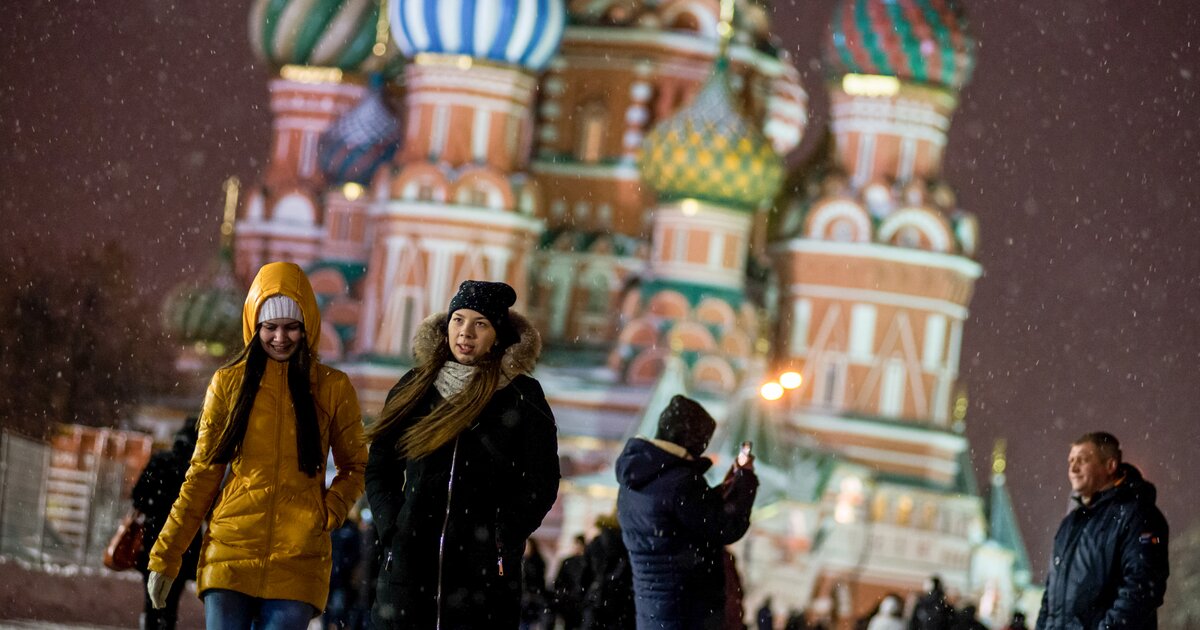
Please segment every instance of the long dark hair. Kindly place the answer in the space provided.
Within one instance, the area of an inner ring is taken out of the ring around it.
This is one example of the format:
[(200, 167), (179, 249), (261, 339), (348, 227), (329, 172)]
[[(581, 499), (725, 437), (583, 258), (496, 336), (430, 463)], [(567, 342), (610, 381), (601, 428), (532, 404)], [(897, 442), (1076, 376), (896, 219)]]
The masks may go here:
[[(311, 360), (306, 335), (302, 335), (295, 351), (288, 360), (287, 380), (296, 420), (296, 435), (299, 469), (311, 478), (321, 471), (326, 457), (322, 452), (315, 404), (309, 379)], [(215, 450), (211, 452), (207, 464), (227, 464), (239, 455), (249, 422), (249, 417), (267, 365), (268, 356), (258, 335), (257, 325), (253, 338), (243, 351), (224, 367), (230, 367), (244, 361), (245, 366), (237, 397), (223, 427)]]
[[(397, 443), (401, 456), (412, 459), (418, 459), (433, 452), (456, 437), (476, 419), (490, 401), (499, 384), (501, 376), (501, 362), (506, 346), (498, 340), (476, 365), (477, 369), (461, 392), (441, 401), (425, 416), (420, 418), (403, 432)], [(416, 367), (414, 374), (385, 404), (377, 421), (366, 432), (368, 440), (373, 441), (392, 432), (412, 413), (433, 384), (443, 365), (453, 357), (444, 325), (439, 343), (427, 361)]]

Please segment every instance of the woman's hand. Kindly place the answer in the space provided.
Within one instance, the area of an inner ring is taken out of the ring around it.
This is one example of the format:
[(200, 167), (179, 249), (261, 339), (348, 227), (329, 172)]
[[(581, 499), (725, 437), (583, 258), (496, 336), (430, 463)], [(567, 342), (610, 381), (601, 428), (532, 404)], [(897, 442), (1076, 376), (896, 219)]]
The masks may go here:
[(166, 606), (168, 595), (175, 578), (166, 575), (155, 571), (151, 571), (147, 581), (147, 591), (152, 604), (155, 609), (160, 609)]

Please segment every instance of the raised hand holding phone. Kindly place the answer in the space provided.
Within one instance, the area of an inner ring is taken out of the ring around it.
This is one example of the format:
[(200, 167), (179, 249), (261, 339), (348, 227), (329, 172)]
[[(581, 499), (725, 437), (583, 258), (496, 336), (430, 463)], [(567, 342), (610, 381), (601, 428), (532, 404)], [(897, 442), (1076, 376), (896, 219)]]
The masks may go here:
[(752, 454), (752, 442), (747, 440), (742, 442), (741, 449), (736, 459), (736, 467), (741, 468), (751, 467), (755, 457)]

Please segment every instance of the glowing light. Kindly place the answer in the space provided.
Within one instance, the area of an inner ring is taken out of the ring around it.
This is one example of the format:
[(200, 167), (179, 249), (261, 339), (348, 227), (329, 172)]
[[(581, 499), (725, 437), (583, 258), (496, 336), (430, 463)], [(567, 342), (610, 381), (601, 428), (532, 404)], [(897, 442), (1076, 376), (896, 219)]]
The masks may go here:
[(285, 79), (303, 83), (340, 83), (343, 75), (341, 70), (337, 68), (312, 66), (286, 65), (280, 69), (280, 76)]
[(363, 185), (353, 182), (349, 182), (344, 185), (342, 189), (343, 196), (350, 201), (354, 201), (360, 198), (364, 191)]
[(900, 80), (896, 77), (879, 75), (857, 74), (850, 73), (844, 76), (842, 80), (842, 90), (848, 94), (863, 96), (891, 96), (897, 94), (900, 88)]
[(680, 207), (683, 214), (687, 216), (695, 216), (699, 210), (699, 202), (693, 199), (685, 199), (680, 203)]
[(785, 389), (790, 390), (798, 388), (802, 383), (802, 376), (800, 373), (793, 371), (789, 371), (779, 375), (779, 384)]
[(765, 399), (769, 401), (779, 400), (783, 396), (784, 388), (778, 383), (773, 381), (765, 384), (760, 388), (760, 395)]

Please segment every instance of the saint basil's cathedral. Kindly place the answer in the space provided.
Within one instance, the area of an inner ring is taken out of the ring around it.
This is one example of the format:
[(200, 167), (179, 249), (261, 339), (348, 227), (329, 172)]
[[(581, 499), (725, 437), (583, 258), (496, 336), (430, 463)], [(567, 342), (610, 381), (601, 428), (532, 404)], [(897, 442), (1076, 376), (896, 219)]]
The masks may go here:
[[(264, 262), (290, 259), (306, 268), (323, 307), (322, 358), (350, 374), (369, 415), (412, 362), (411, 336), (425, 316), (444, 308), (463, 279), (505, 281), (517, 289), (520, 309), (538, 325), (546, 347), (537, 373), (557, 418), (564, 478), (557, 503), (536, 536), (561, 549), (616, 505), (612, 461), (627, 438), (653, 434), (658, 413), (676, 392), (699, 399), (721, 423), (710, 450), (720, 474), (743, 440), (753, 440), (761, 484), (750, 533), (733, 547), (750, 608), (770, 596), (778, 609), (804, 609), (846, 628), (890, 591), (913, 597), (935, 573), (961, 604), (975, 603), (985, 623), (998, 628), (1018, 609), (1034, 615), (1040, 599), (1004, 482), (1004, 444), (993, 448), (991, 487), (978, 488), (965, 435), (966, 394), (958, 379), (960, 351), (974, 283), (980, 276), (977, 218), (960, 208), (939, 170), (958, 93), (971, 76), (977, 47), (954, 0), (839, 0), (833, 4), (821, 59), (831, 100), (829, 129), (807, 128), (807, 97), (794, 64), (770, 35), (769, 8), (754, 0), (255, 0), (248, 20), (251, 47), (268, 68), (273, 132), (264, 174), (250, 186), (227, 183), (222, 250), (210, 273), (181, 285), (164, 308), (168, 328), (184, 345), (177, 365), (202, 379), (238, 343), (243, 289)], [(812, 154), (790, 173), (782, 159), (812, 134)]]

